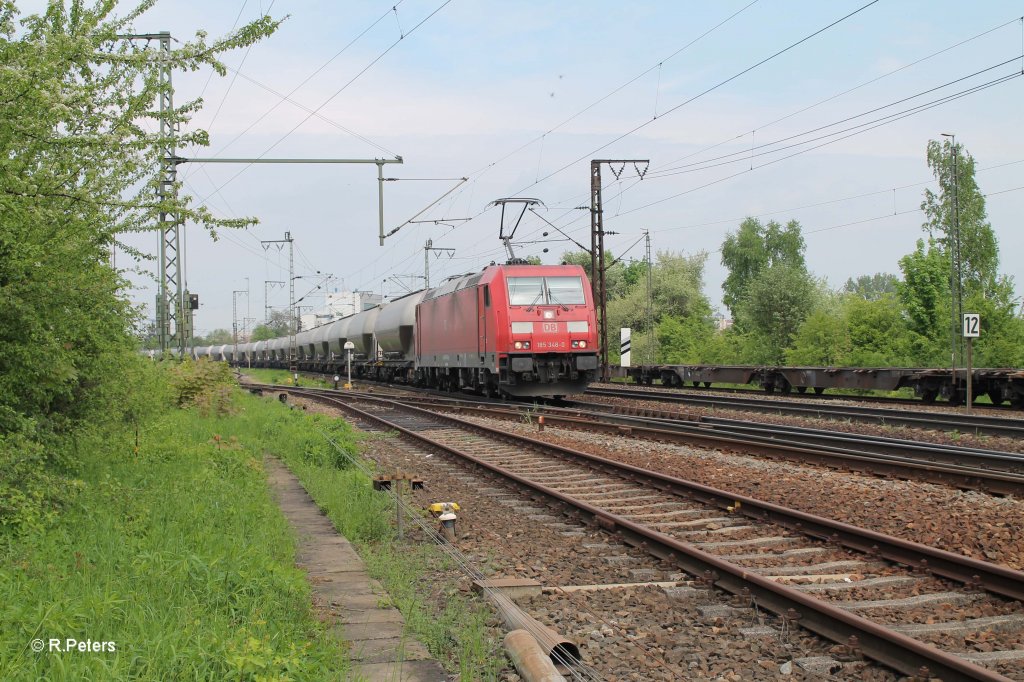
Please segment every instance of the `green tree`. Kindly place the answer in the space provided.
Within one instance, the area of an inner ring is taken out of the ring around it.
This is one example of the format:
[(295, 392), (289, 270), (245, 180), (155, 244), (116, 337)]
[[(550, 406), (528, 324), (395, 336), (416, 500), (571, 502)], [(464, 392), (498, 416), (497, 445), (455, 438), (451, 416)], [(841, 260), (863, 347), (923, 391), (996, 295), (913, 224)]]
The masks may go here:
[(898, 367), (912, 365), (912, 343), (909, 329), (899, 301), (894, 295), (885, 295), (877, 299), (870, 300), (855, 296), (846, 296), (841, 310), (849, 333), (850, 351), (841, 364), (857, 367)]
[(754, 361), (761, 363), (782, 364), (785, 360), (785, 351), (790, 345), (797, 330), (814, 308), (819, 296), (819, 290), (814, 281), (801, 266), (779, 264), (764, 269), (748, 284), (744, 299), (737, 304), (737, 317), (745, 321), (744, 331), (750, 331), (760, 342)]
[(232, 331), (221, 328), (213, 330), (204, 337), (199, 337), (195, 340), (194, 345), (219, 345), (233, 343), (234, 337)]
[[(997, 239), (987, 217), (984, 198), (975, 181), (975, 160), (962, 146), (931, 140), (927, 147), (927, 163), (939, 182), (938, 194), (927, 189), (921, 206), (928, 219), (922, 226), (929, 239), (918, 241), (916, 250), (899, 261), (904, 278), (898, 289), (912, 335), (912, 359), (915, 364), (930, 366), (948, 366), (953, 355), (958, 366), (964, 362), (959, 335), (959, 320), (953, 319), (953, 301), (959, 280), (963, 312), (983, 312), (983, 327), (988, 331), (977, 344), (976, 366), (1012, 364), (1019, 361), (1018, 345), (1020, 318), (1015, 314), (1013, 280), (998, 274), (999, 259)], [(955, 274), (958, 264), (960, 275)]]
[(774, 220), (763, 226), (756, 218), (749, 217), (742, 222), (737, 232), (728, 234), (721, 248), (721, 263), (730, 271), (723, 285), (723, 301), (736, 318), (737, 309), (746, 296), (747, 289), (764, 269), (774, 266), (782, 266), (806, 270), (804, 256), (805, 244), (799, 222), (790, 220), (784, 227)]
[(294, 324), (294, 318), (287, 310), (272, 310), (267, 322), (256, 326), (251, 336), (251, 341), (258, 341), (281, 337), (289, 334), (289, 331)]
[(823, 306), (818, 308), (807, 317), (794, 334), (791, 348), (786, 350), (786, 359), (789, 364), (799, 366), (843, 366), (850, 352), (851, 342), (847, 321), (841, 311), (832, 306)]
[(948, 141), (930, 140), (927, 146), (927, 162), (939, 184), (938, 194), (927, 188), (921, 207), (928, 219), (922, 227), (949, 257), (951, 247), (954, 247), (953, 263), (958, 261), (965, 298), (975, 293), (990, 295), (995, 294), (999, 262), (998, 245), (993, 229), (987, 219), (985, 200), (976, 183), (974, 158), (959, 144), (954, 146)]
[[(39, 499), (33, 492), (33, 476), (47, 476), (39, 467), (65, 470), (69, 462), (68, 436), (87, 422), (92, 426), (114, 419), (131, 419), (132, 402), (125, 395), (137, 363), (136, 314), (126, 297), (127, 282), (110, 266), (109, 250), (120, 234), (154, 230), (161, 213), (169, 213), (212, 230), (249, 224), (252, 220), (217, 220), (201, 207), (192, 207), (187, 199), (161, 199), (159, 165), (170, 139), (146, 130), (157, 117), (156, 103), (169, 84), (161, 81), (156, 66), (162, 59), (157, 49), (119, 39), (153, 3), (144, 2), (121, 17), (112, 16), (116, 3), (48, 2), (42, 12), (21, 18), (15, 3), (0, 0), (0, 238), (0, 466), (0, 470), (20, 472), (16, 477), (0, 477), (0, 524), (6, 523), (8, 508), (28, 508)], [(203, 34), (177, 45), (167, 63), (175, 70), (194, 70), (208, 64), (222, 74), (226, 71), (216, 57), (225, 50), (251, 45), (278, 25), (266, 16), (211, 44)], [(171, 114), (175, 131), (184, 131), (199, 102), (183, 102)], [(179, 149), (208, 143), (205, 131), (174, 132)], [(46, 443), (42, 450), (25, 443)]]
[[(638, 268), (632, 264), (626, 273), (632, 271), (635, 276), (621, 279), (626, 292), (619, 297), (609, 301), (609, 331), (612, 336), (619, 327), (630, 327), (633, 331), (633, 357), (645, 361), (666, 361), (669, 357), (684, 358), (686, 362), (699, 362), (699, 351), (712, 334), (710, 304), (703, 292), (703, 275), (707, 254), (701, 253), (691, 256), (665, 251), (657, 253), (652, 269), (652, 329), (647, 318), (648, 298), (645, 262)], [(657, 355), (652, 351), (652, 331), (657, 344)], [(625, 286), (631, 278), (633, 284)]]
[(904, 280), (898, 285), (898, 295), (906, 314), (909, 330), (912, 335), (912, 361), (914, 365), (929, 366), (943, 366), (949, 362), (950, 305), (950, 264), (946, 255), (933, 238), (926, 241), (919, 238), (915, 251), (900, 259), (899, 264)]
[(880, 300), (884, 295), (896, 295), (899, 280), (896, 276), (888, 273), (876, 273), (872, 275), (862, 275), (855, 278), (849, 278), (844, 286), (843, 292), (853, 294), (867, 300)]

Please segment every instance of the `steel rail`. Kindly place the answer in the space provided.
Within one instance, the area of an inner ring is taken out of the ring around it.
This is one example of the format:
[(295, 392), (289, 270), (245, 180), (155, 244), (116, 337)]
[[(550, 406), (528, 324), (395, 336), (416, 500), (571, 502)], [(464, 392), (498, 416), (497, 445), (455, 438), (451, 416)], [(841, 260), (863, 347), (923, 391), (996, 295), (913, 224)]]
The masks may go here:
[(765, 399), (722, 397), (677, 394), (658, 391), (651, 391), (589, 387), (584, 391), (587, 395), (689, 404), (717, 409), (739, 410), (807, 417), (856, 421), (887, 425), (894, 425), (992, 435), (1016, 437), (1024, 437), (1024, 420), (975, 415), (969, 416), (927, 412), (916, 412), (859, 406), (820, 405)]
[[(707, 577), (712, 584), (735, 594), (754, 595), (760, 604), (818, 634), (842, 644), (853, 642), (868, 656), (910, 676), (925, 672), (948, 681), (963, 680), (1006, 681), (1004, 676), (776, 582), (707, 553), (691, 545), (519, 475), (345, 402), (341, 397), (286, 387), (266, 386), (273, 390), (312, 397), (338, 406), (439, 449), (582, 512), (602, 528), (622, 535), (626, 541), (660, 558), (673, 562), (692, 574)], [(1024, 573), (990, 564), (890, 536), (628, 465), (560, 446), (471, 423), (392, 400), (372, 396), (348, 395), (350, 399), (397, 406), (505, 441), (557, 453), (568, 459), (686, 498), (722, 508), (729, 507), (752, 518), (797, 530), (802, 533), (1019, 600), (1024, 599)]]
[[(665, 417), (582, 412), (576, 409), (545, 407), (529, 410), (532, 417), (544, 416), (547, 423), (585, 430), (636, 436), (663, 442), (673, 442), (815, 464), (877, 475), (909, 479), (1002, 495), (1024, 496), (1024, 455), (955, 447), (931, 445), (853, 434), (835, 434), (818, 430), (755, 424), (751, 425), (733, 420), (702, 417), (697, 422)], [(507, 417), (524, 416), (523, 407), (431, 396), (415, 399), (418, 404), (430, 403), (446, 409)], [(869, 452), (862, 448), (872, 444), (885, 445), (884, 452)], [(897, 454), (901, 449), (922, 455), (915, 457)], [(782, 435), (795, 433), (798, 440), (790, 440)], [(330, 389), (311, 389), (331, 395)], [(991, 464), (1000, 464), (1004, 469), (992, 469)], [(403, 397), (390, 398), (408, 404)]]
[[(817, 393), (812, 390), (801, 392), (795, 386), (791, 392), (781, 391), (769, 392), (761, 388), (741, 388), (721, 386), (704, 386), (702, 381), (697, 387), (690, 382), (670, 386), (663, 384), (652, 385), (639, 382), (627, 383), (623, 384), (640, 388), (658, 388), (689, 393), (694, 392), (725, 395), (750, 396), (755, 398), (759, 396), (770, 400), (773, 396), (788, 399), (825, 402), (846, 400), (858, 403), (915, 407), (920, 406), (946, 408), (954, 408), (959, 407), (944, 401), (926, 402), (919, 398), (906, 398), (872, 395), (852, 395), (833, 393)], [(975, 403), (971, 409), (992, 413), (1009, 412), (1016, 409), (1009, 404), (996, 405), (987, 403)]]
[[(1024, 475), (953, 463), (932, 463), (909, 457), (867, 452), (859, 450), (826, 445), (809, 446), (806, 442), (792, 441), (770, 435), (743, 434), (704, 428), (686, 423), (655, 426), (632, 417), (599, 415), (572, 416), (542, 410), (534, 416), (544, 416), (546, 422), (589, 431), (601, 431), (641, 437), (664, 442), (673, 442), (802, 462), (807, 462), (876, 475), (893, 476), (1003, 495), (1024, 496)], [(446, 409), (482, 412), (520, 417), (523, 413), (508, 408), (451, 406)]]

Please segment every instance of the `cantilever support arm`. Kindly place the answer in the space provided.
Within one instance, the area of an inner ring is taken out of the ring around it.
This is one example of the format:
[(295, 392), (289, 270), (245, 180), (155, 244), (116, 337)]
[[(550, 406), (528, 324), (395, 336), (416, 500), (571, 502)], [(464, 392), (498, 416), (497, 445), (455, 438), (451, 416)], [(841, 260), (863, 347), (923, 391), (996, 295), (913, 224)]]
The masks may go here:
[(318, 159), (288, 158), (233, 158), (197, 157), (193, 158), (175, 157), (172, 160), (175, 165), (183, 163), (221, 163), (270, 164), (365, 164), (373, 163), (378, 166), (378, 172), (379, 233), (380, 245), (383, 246), (385, 237), (384, 230), (384, 221), (383, 186), (384, 182), (383, 171), (384, 164), (393, 163), (403, 164), (403, 159), (400, 155), (392, 159), (351, 159), (329, 158)]

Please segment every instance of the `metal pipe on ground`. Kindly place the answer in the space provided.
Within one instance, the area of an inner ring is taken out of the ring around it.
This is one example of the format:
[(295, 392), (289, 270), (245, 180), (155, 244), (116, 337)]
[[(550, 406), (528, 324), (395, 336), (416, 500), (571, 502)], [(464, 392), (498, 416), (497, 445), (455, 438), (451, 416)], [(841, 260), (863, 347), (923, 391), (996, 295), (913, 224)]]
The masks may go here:
[(516, 669), (526, 682), (565, 682), (565, 678), (558, 672), (549, 658), (531, 633), (522, 629), (516, 629), (507, 633), (504, 639), (504, 646)]
[(571, 664), (580, 661), (581, 656), (577, 645), (571, 640), (562, 636), (539, 622), (523, 611), (508, 597), (496, 591), (492, 591), (489, 596), (497, 608), (501, 616), (511, 630), (525, 630), (533, 636), (543, 652), (554, 662), (565, 664)]

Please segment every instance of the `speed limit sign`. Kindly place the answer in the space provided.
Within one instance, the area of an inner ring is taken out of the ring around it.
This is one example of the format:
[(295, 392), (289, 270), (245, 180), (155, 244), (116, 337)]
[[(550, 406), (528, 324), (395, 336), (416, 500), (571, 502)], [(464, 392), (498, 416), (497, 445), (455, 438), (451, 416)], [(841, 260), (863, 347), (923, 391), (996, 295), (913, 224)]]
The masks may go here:
[(980, 315), (975, 313), (963, 313), (962, 328), (962, 336), (966, 338), (976, 338), (980, 337)]

